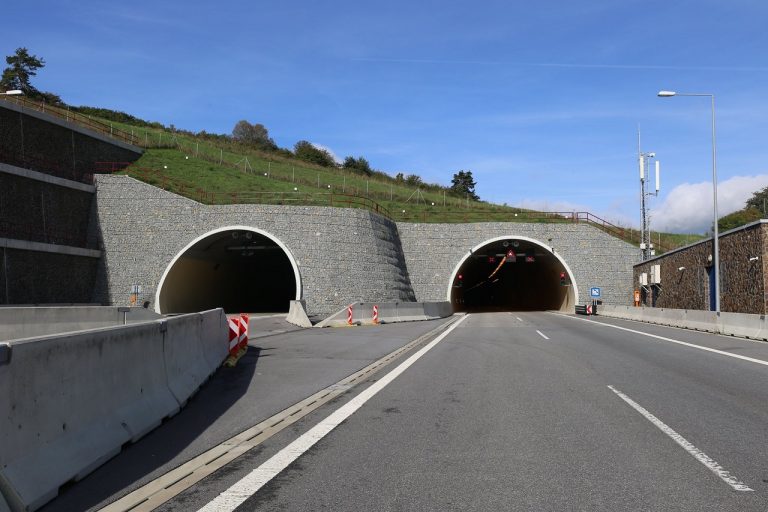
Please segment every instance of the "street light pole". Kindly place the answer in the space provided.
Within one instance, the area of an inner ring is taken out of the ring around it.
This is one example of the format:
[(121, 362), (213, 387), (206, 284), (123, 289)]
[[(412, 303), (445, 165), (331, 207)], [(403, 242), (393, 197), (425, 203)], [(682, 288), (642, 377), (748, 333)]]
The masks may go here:
[(717, 193), (716, 149), (716, 134), (715, 111), (715, 99), (714, 94), (698, 93), (680, 93), (662, 90), (658, 94), (659, 97), (687, 96), (708, 97), (711, 99), (711, 118), (712, 140), (712, 163), (713, 197), (714, 222), (713, 233), (713, 258), (715, 289), (715, 310), (718, 315), (720, 314), (720, 279), (719, 256), (719, 239), (718, 216)]

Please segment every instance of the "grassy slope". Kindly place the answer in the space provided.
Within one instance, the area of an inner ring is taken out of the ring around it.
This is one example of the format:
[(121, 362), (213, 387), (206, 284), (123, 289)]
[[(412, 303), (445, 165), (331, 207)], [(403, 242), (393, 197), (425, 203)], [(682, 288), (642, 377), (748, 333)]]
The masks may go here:
[[(279, 204), (307, 204), (370, 207), (362, 204), (343, 204), (343, 195), (359, 196), (369, 199), (384, 208), (394, 220), (429, 222), (515, 221), (528, 222), (568, 222), (564, 217), (477, 201), (469, 201), (431, 186), (418, 187), (379, 175), (368, 177), (341, 169), (326, 168), (235, 145), (220, 145), (194, 136), (106, 121), (113, 126), (138, 136), (147, 150), (144, 156), (130, 168), (129, 173), (148, 182), (203, 202), (218, 204), (236, 202)], [(661, 247), (674, 248), (704, 238), (699, 235), (681, 235), (661, 233)], [(627, 230), (626, 240), (637, 244), (639, 239), (637, 231)], [(653, 233), (653, 242), (658, 246), (658, 233)]]

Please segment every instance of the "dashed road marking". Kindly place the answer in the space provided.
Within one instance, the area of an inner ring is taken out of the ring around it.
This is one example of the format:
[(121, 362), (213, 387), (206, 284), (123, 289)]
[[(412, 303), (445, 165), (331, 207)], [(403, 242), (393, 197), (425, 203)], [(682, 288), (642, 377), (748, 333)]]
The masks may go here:
[(732, 475), (715, 461), (700, 450), (675, 431), (633, 400), (610, 384), (608, 388), (673, 440), (691, 455), (735, 490), (738, 491), (754, 491), (752, 489)]

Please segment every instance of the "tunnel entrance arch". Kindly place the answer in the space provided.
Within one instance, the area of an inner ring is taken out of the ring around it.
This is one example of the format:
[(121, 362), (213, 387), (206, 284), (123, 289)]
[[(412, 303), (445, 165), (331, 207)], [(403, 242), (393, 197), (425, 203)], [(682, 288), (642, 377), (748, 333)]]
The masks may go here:
[(290, 251), (277, 237), (263, 230), (249, 226), (236, 225), (215, 229), (196, 238), (175, 255), (165, 270), (157, 287), (155, 298), (155, 311), (163, 314), (192, 312), (221, 307), (228, 313), (250, 312), (288, 312), (290, 301), (302, 299), (302, 285), (297, 263)]
[(455, 312), (468, 311), (571, 310), (577, 302), (579, 295), (574, 275), (566, 261), (544, 243), (529, 237), (510, 235), (485, 240), (471, 249), (455, 266), (448, 283), (446, 298), (451, 304)]

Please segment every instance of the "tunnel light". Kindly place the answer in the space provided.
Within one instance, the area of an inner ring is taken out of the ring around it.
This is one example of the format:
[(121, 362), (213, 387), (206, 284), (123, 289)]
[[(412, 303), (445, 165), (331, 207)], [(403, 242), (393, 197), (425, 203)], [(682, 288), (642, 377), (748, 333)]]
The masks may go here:
[(560, 272), (560, 285), (562, 286), (566, 286), (566, 273), (564, 272)]

